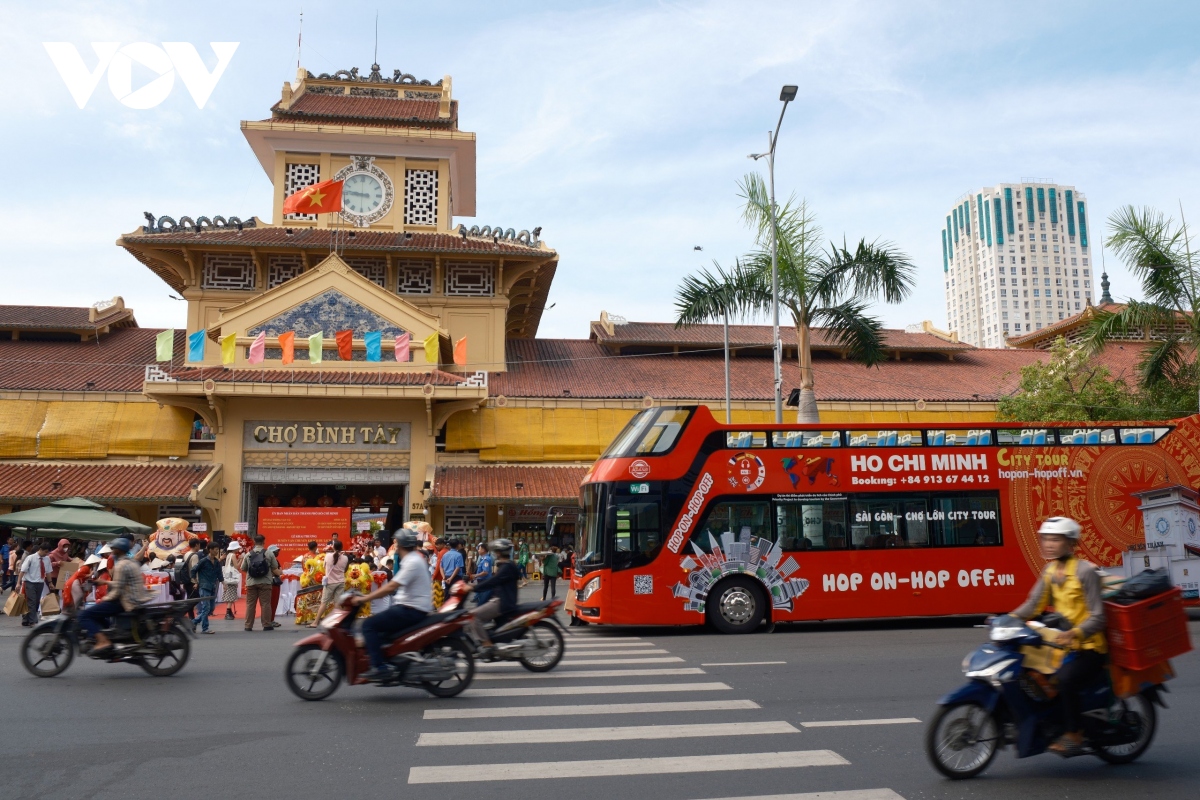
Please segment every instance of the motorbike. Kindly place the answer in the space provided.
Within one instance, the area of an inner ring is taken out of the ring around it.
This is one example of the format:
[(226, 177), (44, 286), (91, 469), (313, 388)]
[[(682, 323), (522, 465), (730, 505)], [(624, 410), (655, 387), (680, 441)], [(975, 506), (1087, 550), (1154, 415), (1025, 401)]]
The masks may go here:
[[(486, 662), (518, 661), (525, 669), (534, 672), (546, 672), (552, 670), (562, 660), (565, 650), (564, 630), (554, 616), (564, 602), (558, 599), (517, 605), (513, 611), (499, 617), (493, 622), (494, 628), (489, 634), (494, 647), (485, 654), (480, 652), (479, 643), (471, 641), (474, 658)], [(461, 607), (470, 590), (465, 582), (457, 582), (440, 609), (444, 611)]]
[[(428, 615), (415, 625), (392, 634), (384, 650), (389, 663), (395, 668), (391, 678), (377, 683), (381, 686), (402, 686), (422, 688), (436, 697), (454, 697), (470, 686), (474, 676), (472, 649), (462, 629), (468, 617), (465, 609), (453, 609)], [(285, 667), (285, 680), (290, 690), (301, 699), (315, 701), (326, 699), (344, 682), (350, 685), (360, 685), (370, 682), (361, 677), (370, 667), (366, 650), (355, 635), (354, 625), (357, 614), (351, 602), (356, 593), (348, 593), (340, 603), (318, 623), (318, 632), (299, 640)]]
[[(138, 666), (152, 676), (163, 677), (175, 674), (185, 666), (190, 656), (190, 643), (194, 635), (191, 622), (185, 614), (202, 599), (194, 598), (158, 604), (146, 605), (114, 616), (111, 627), (104, 632), (113, 643), (113, 649), (97, 659), (112, 663), (130, 663)], [(26, 636), (21, 651), (21, 661), (26, 670), (33, 676), (47, 678), (57, 676), (69, 667), (77, 651), (82, 655), (91, 656), (93, 644), (79, 626), (77, 615), (73, 610), (38, 623)]]
[[(990, 622), (989, 641), (966, 656), (961, 666), (969, 682), (939, 700), (939, 709), (927, 727), (925, 746), (932, 765), (950, 779), (966, 779), (982, 773), (1002, 746), (1014, 745), (1018, 759), (1041, 754), (1064, 733), (1061, 702), (1052, 676), (1064, 657), (1071, 658), (1068, 651), (1046, 639), (1050, 633), (1071, 628), (1063, 618), (1052, 614), (1030, 623), (1011, 615), (998, 616)], [(1107, 669), (1082, 694), (1084, 746), (1072, 755), (1093, 755), (1113, 765), (1133, 762), (1147, 750), (1156, 731), (1156, 706), (1167, 708), (1161, 696), (1168, 689), (1161, 683), (1146, 683), (1133, 695), (1119, 698), (1114, 692)]]

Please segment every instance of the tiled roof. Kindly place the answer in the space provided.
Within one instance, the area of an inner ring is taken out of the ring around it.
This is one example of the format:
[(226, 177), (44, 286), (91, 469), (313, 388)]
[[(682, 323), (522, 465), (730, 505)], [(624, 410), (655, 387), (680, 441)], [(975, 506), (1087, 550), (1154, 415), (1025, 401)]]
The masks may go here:
[[(357, 251), (403, 251), (411, 253), (481, 254), (495, 257), (506, 256), (530, 256), (545, 257), (554, 255), (555, 251), (504, 240), (493, 242), (491, 238), (469, 237), (446, 233), (424, 233), (359, 230), (341, 233), (340, 247), (352, 255)], [(333, 234), (331, 229), (258, 225), (241, 231), (225, 229), (207, 229), (198, 233), (177, 232), (161, 233), (147, 233), (140, 229), (122, 236), (122, 243), (129, 245), (187, 245), (196, 249), (211, 245), (247, 247), (263, 246), (329, 250)]]
[(532, 501), (575, 502), (579, 495), (579, 488), (588, 466), (548, 466), (470, 465), (437, 467), (430, 497), (432, 503), (463, 502), (528, 502)]
[[(592, 322), (590, 337), (607, 345), (677, 345), (723, 347), (723, 326), (714, 324), (692, 325), (676, 328), (674, 323), (630, 322), (613, 326), (613, 334), (609, 334), (599, 322)], [(959, 342), (951, 342), (928, 333), (911, 333), (897, 329), (884, 329), (882, 333), (885, 348), (912, 351), (959, 351), (973, 349), (971, 345)], [(730, 325), (730, 346), (745, 347), (771, 347), (772, 327), (765, 325)], [(813, 347), (834, 348), (838, 346), (827, 330), (816, 328), (810, 332)], [(797, 344), (794, 327), (782, 324), (780, 330), (781, 341), (785, 347), (793, 347)]]
[[(595, 341), (533, 339), (507, 342), (509, 371), (490, 375), (490, 396), (636, 399), (646, 396), (666, 400), (718, 400), (724, 397), (724, 365), (722, 354), (615, 356)], [(954, 354), (954, 359), (887, 361), (870, 368), (856, 362), (833, 358), (817, 358), (813, 366), (818, 401), (994, 401), (1016, 389), (1021, 366), (1050, 357), (1046, 350), (970, 349)], [(772, 397), (772, 360), (768, 357), (737, 357), (731, 360), (732, 398), (743, 401), (769, 401)], [(1111, 345), (1097, 358), (1117, 375), (1131, 376), (1142, 351), (1139, 345)], [(784, 392), (799, 384), (799, 371), (794, 357), (783, 362)]]
[(422, 386), (428, 383), (435, 386), (455, 386), (463, 383), (469, 378), (435, 369), (428, 372), (405, 372), (385, 370), (314, 370), (306, 366), (298, 370), (278, 369), (231, 369), (223, 367), (177, 368), (171, 372), (171, 377), (181, 381), (197, 382), (211, 379), (217, 382), (236, 382), (286, 384), (371, 385), (400, 386)]
[(93, 330), (120, 323), (129, 322), (136, 326), (131, 309), (116, 310), (92, 322), (89, 318), (91, 309), (83, 307), (0, 305), (0, 329), (39, 330)]
[[(52, 342), (0, 340), (0, 390), (112, 391), (119, 392), (141, 392), (146, 365), (155, 364), (155, 339), (160, 330), (144, 328), (120, 328), (91, 341), (56, 341)], [(185, 345), (185, 331), (175, 331), (175, 353), (181, 354)]]
[(1116, 313), (1124, 309), (1126, 304), (1120, 303), (1108, 303), (1100, 305), (1089, 306), (1079, 313), (1045, 326), (1039, 330), (1020, 335), (1007, 338), (1007, 343), (1013, 347), (1021, 347), (1044, 339), (1048, 337), (1056, 337), (1074, 328), (1091, 319), (1097, 311)]
[(26, 463), (0, 463), (0, 500), (13, 504), (39, 503), (79, 496), (101, 503), (130, 502), (186, 502), (194, 485), (200, 484), (214, 467), (210, 465), (188, 464), (95, 464), (91, 465)]
[(422, 127), (450, 127), (455, 124), (457, 113), (457, 101), (451, 101), (450, 118), (439, 118), (439, 101), (435, 99), (417, 99), (347, 96), (306, 92), (293, 101), (289, 108), (285, 109), (278, 103), (271, 109), (273, 118), (321, 121), (343, 121), (354, 124), (418, 125)]

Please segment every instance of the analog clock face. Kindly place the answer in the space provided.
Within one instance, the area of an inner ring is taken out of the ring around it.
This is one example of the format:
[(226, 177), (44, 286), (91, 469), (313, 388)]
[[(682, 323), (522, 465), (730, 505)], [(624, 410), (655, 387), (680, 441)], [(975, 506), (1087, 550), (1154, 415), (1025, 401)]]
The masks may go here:
[(379, 208), (384, 203), (384, 189), (379, 180), (370, 174), (360, 173), (349, 176), (345, 181), (343, 188), (343, 207), (350, 213), (356, 215), (367, 215)]

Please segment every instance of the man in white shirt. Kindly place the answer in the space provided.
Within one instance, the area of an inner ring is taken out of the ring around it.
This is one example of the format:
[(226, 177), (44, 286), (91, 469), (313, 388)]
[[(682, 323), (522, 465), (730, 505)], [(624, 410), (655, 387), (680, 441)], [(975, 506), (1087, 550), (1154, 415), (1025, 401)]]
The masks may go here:
[(48, 541), (42, 541), (39, 545), (37, 551), (26, 556), (19, 569), (20, 583), (16, 591), (24, 591), (29, 607), (27, 613), (23, 616), (22, 627), (33, 627), (40, 617), (40, 602), (45, 590), (45, 581), (52, 571), (52, 565), (49, 556), (51, 546)]
[(433, 589), (427, 562), (417, 549), (418, 542), (414, 532), (401, 528), (394, 534), (398, 552), (401, 556), (399, 569), (394, 577), (377, 590), (367, 595), (354, 598), (355, 606), (392, 593), (392, 604), (388, 609), (370, 617), (363, 622), (362, 631), (372, 668), (362, 676), (368, 680), (377, 681), (390, 675), (392, 670), (383, 652), (384, 640), (387, 634), (400, 631), (416, 625), (433, 610)]

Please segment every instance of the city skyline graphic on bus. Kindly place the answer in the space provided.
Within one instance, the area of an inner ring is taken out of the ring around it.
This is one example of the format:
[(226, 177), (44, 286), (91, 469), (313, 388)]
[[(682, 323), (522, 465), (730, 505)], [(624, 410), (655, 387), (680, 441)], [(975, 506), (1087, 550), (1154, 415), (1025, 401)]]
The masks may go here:
[(724, 576), (742, 574), (756, 578), (764, 584), (770, 594), (773, 607), (789, 611), (793, 610), (793, 601), (808, 589), (810, 582), (804, 578), (788, 577), (799, 569), (799, 565), (791, 555), (780, 564), (784, 552), (779, 545), (763, 538), (752, 536), (748, 530), (743, 530), (738, 536), (731, 531), (722, 533), (720, 544), (712, 534), (708, 534), (710, 552), (706, 553), (694, 540), (690, 543), (694, 553), (683, 558), (679, 565), (688, 572), (687, 583), (679, 582), (673, 588), (673, 596), (685, 600), (684, 610), (704, 613), (706, 598), (712, 586)]

